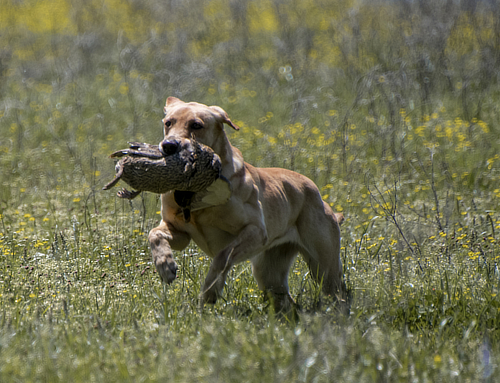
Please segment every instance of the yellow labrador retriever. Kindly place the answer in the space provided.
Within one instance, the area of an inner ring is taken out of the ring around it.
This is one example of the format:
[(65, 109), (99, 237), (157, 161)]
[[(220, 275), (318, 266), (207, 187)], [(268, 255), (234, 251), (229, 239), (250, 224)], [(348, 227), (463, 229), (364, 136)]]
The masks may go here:
[(244, 162), (241, 152), (231, 145), (223, 129), (223, 123), (239, 130), (222, 108), (193, 102), (187, 103), (170, 96), (165, 103), (164, 138), (159, 147), (167, 155), (175, 153), (192, 138), (212, 148), (221, 158), (223, 179), (229, 181), (231, 193), (217, 197), (217, 187), (196, 208), (186, 203), (194, 193), (173, 191), (162, 195), (161, 223), (149, 233), (153, 261), (161, 278), (169, 284), (176, 278), (177, 267), (172, 250), (183, 250), (192, 240), (213, 260), (200, 295), (201, 303), (215, 303), (222, 292), (227, 274), (232, 265), (247, 260), (251, 261), (253, 274), (260, 288), (272, 297), (276, 312), (290, 310), (295, 304), (289, 293), (288, 280), (289, 269), (297, 254), (301, 253), (307, 263), (314, 278), (322, 287), (323, 292), (341, 300), (345, 299), (345, 286), (342, 280), (342, 266), (340, 258), (340, 224), (343, 220), (343, 215), (332, 211), (329, 205), (322, 200), (319, 190), (310, 179), (293, 171), (277, 168), (257, 168)]

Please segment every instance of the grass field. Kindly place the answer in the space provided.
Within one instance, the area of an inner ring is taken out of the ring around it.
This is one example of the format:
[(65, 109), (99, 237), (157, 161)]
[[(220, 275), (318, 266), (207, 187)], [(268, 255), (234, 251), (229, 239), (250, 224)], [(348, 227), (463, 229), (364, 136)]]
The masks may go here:
[[(500, 382), (500, 113), (500, 4), (494, 1), (401, 1), (245, 0), (129, 1), (3, 0), (0, 6), (0, 382), (158, 381), (253, 382)], [(194, 244), (175, 255), (180, 268), (178, 281), (168, 287), (162, 284), (151, 263), (146, 234), (159, 223), (159, 196), (144, 193), (129, 203), (100, 188), (113, 177), (114, 165), (108, 155), (131, 141), (160, 142), (164, 101), (168, 96), (222, 106), (242, 130), (226, 133), (250, 163), (259, 166), (279, 166), (299, 171), (314, 180), (328, 203), (348, 218), (342, 227), (342, 258), (351, 299), (350, 315), (342, 317), (323, 299), (299, 256), (290, 273), (291, 293), (302, 308), (298, 323), (275, 318), (252, 277), (249, 262), (231, 270), (223, 296), (214, 307), (198, 310), (198, 293), (211, 261)]]

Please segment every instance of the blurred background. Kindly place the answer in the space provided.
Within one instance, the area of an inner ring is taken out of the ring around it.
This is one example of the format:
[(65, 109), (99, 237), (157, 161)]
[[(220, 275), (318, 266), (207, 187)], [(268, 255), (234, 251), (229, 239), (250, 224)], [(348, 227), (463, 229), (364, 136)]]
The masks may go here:
[[(167, 380), (182, 381), (331, 381), (334, 376), (340, 381), (493, 381), (498, 363), (500, 331), (500, 120), (500, 0), (0, 0), (0, 379), (59, 381)], [(315, 181), (324, 200), (347, 217), (342, 227), (341, 253), (346, 283), (353, 297), (347, 326), (336, 326), (337, 316), (310, 278), (308, 266), (299, 256), (288, 275), (291, 294), (306, 313), (314, 313), (314, 327), (305, 316), (300, 327), (276, 324), (246, 262), (236, 265), (227, 276), (224, 296), (207, 316), (198, 309), (199, 288), (211, 262), (194, 244), (176, 255), (180, 279), (168, 287), (162, 284), (151, 263), (147, 232), (159, 223), (160, 197), (146, 192), (132, 201), (116, 198), (115, 191), (100, 190), (115, 175), (110, 153), (126, 147), (128, 141), (158, 143), (162, 138), (163, 107), (167, 96), (223, 107), (241, 130), (225, 129), (231, 141), (255, 166), (280, 166), (303, 173)]]

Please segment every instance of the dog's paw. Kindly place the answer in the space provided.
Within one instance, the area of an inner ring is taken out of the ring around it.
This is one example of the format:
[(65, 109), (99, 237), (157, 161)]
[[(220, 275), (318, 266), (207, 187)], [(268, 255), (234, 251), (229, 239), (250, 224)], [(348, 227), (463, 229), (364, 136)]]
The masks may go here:
[(172, 283), (176, 279), (177, 275), (178, 267), (176, 263), (173, 259), (165, 257), (157, 258), (154, 261), (157, 271), (163, 281), (168, 284)]
[(218, 298), (219, 294), (213, 289), (207, 291), (202, 293), (200, 296), (200, 305), (202, 306), (205, 304), (211, 304), (211, 305), (215, 304)]
[(217, 300), (222, 294), (223, 289), (224, 285), (223, 281), (218, 277), (216, 280), (210, 283), (206, 280), (201, 294), (200, 295), (200, 305), (202, 306), (205, 304), (215, 304)]

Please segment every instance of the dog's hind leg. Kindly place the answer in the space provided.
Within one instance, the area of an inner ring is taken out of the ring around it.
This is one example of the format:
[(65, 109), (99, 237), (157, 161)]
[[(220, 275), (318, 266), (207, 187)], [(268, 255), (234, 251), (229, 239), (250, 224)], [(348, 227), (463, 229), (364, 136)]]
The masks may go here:
[(342, 263), (340, 257), (340, 230), (337, 216), (333, 213), (329, 207), (325, 204), (324, 209), (324, 213), (312, 215), (310, 211), (303, 214), (299, 231), (301, 238), (301, 247), (300, 251), (309, 267), (313, 278), (322, 287), (322, 291), (327, 295), (332, 296), (339, 304), (343, 304), (346, 299), (346, 290), (345, 285), (342, 279), (343, 275)]
[(287, 313), (294, 309), (295, 303), (289, 293), (288, 276), (290, 268), (298, 252), (297, 245), (286, 243), (272, 248), (257, 256), (251, 259), (253, 274), (258, 284), (259, 288), (265, 292), (273, 301), (275, 312)]

